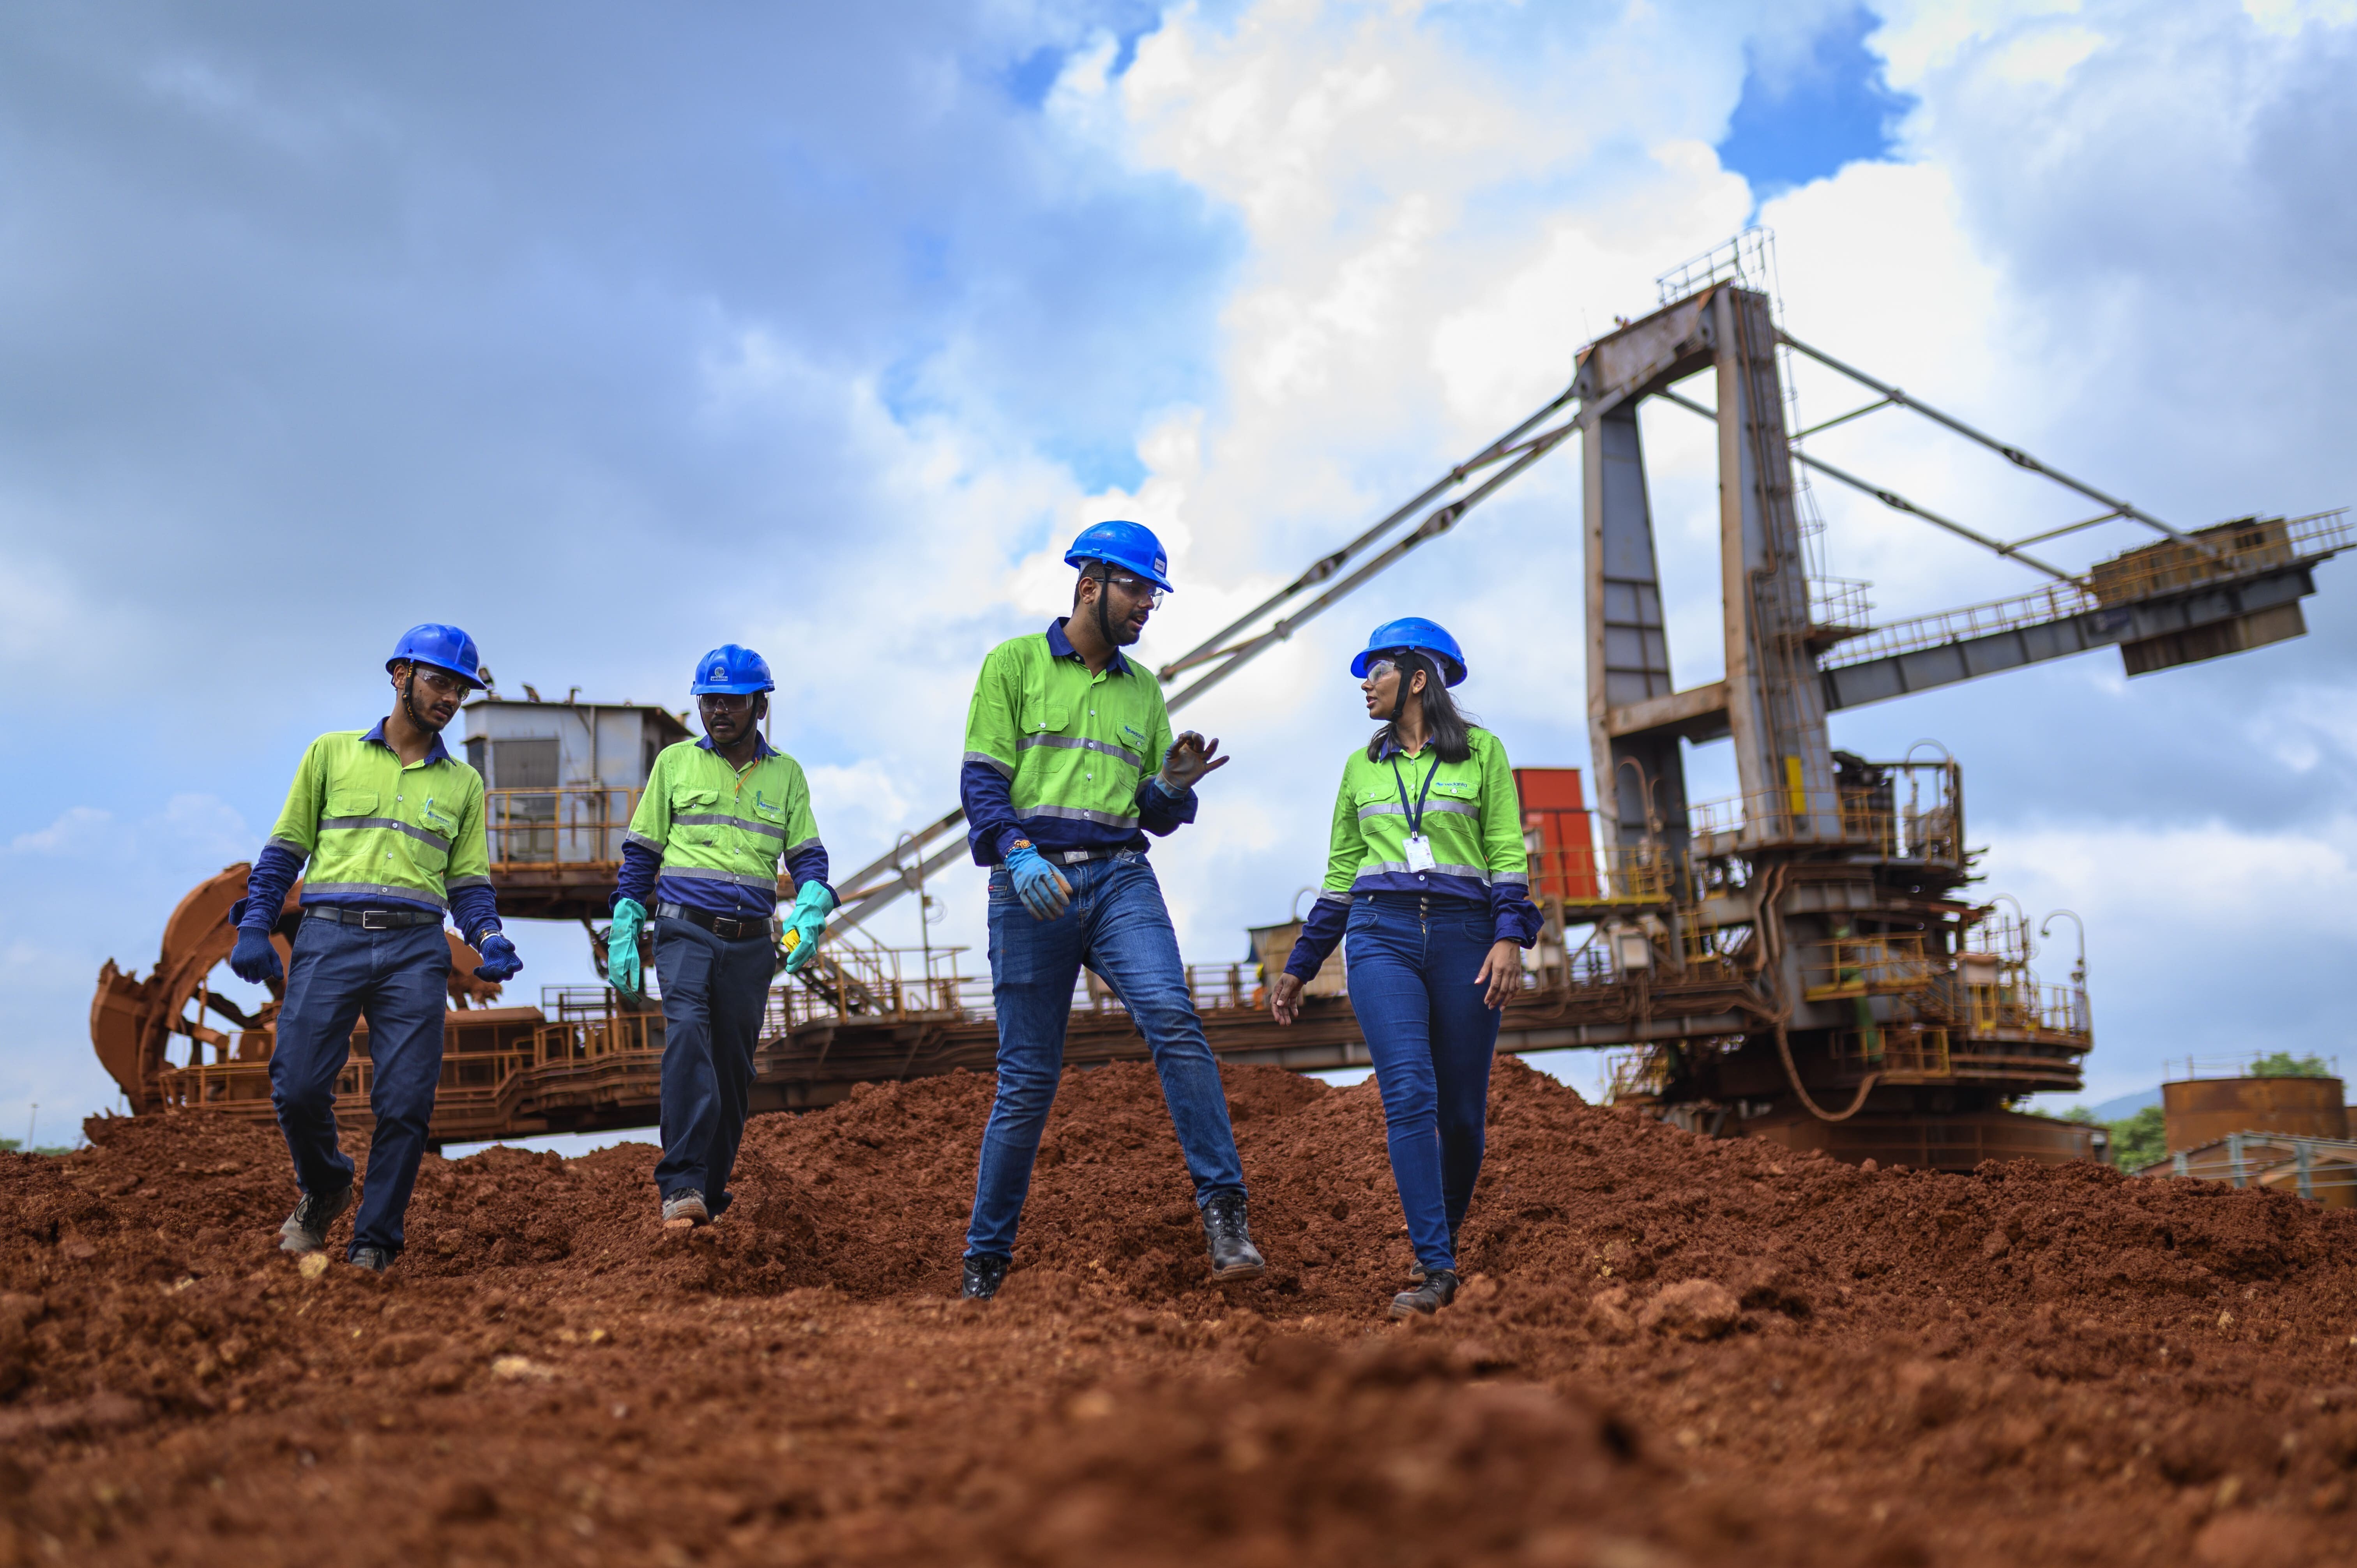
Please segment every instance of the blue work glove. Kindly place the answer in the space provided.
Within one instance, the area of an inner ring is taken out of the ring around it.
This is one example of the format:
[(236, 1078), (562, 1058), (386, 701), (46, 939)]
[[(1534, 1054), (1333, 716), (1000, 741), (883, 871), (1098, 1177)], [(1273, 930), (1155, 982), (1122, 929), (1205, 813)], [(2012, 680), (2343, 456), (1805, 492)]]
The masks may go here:
[(1049, 920), (1061, 916), (1070, 906), (1071, 885), (1028, 843), (1017, 845), (1004, 860), (1017, 895), (1035, 919)]
[(837, 905), (834, 895), (823, 884), (814, 880), (803, 882), (798, 889), (796, 901), (787, 918), (781, 940), (786, 952), (785, 972), (794, 974), (813, 958), (824, 929), (826, 915)]
[(638, 997), (643, 990), (639, 936), (647, 911), (639, 901), (625, 897), (616, 900), (607, 940), (607, 972), (609, 984), (617, 991), (628, 996)]
[(500, 932), (494, 931), (483, 937), (476, 948), (485, 961), (473, 971), (476, 978), (495, 983), (502, 983), (513, 977), (522, 967), (520, 957), (511, 941)]
[(281, 962), (266, 930), (241, 928), (229, 962), (232, 971), (240, 979), (254, 983), (281, 981), (284, 977)]

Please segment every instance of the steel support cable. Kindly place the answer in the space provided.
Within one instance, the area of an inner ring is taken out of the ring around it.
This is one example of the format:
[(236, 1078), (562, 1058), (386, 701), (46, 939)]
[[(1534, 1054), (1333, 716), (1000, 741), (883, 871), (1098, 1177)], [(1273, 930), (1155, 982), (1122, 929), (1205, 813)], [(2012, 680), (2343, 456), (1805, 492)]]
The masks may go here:
[(1420, 545), (1450, 531), (1464, 515), (1582, 427), (1577, 419), (1523, 444), (1521, 456), (1469, 494), (1430, 513), (1415, 531), (1291, 616), (1280, 620), (1260, 634), (1227, 650), (1225, 661), (1169, 699), (1167, 706), (1174, 712), (1219, 683), (1246, 662), (1289, 637), (1298, 628)]
[[(1903, 497), (1795, 448), (1790, 451), (1792, 459), (1876, 499), (1892, 509), (1920, 518), (2008, 559), (2018, 561), (2065, 583), (2078, 583), (2077, 578), (2005, 542), (1993, 538), (1921, 506)], [(1714, 423), (1718, 416), (1713, 409), (1674, 392), (1665, 391), (1653, 394)]]
[(1922, 507), (1892, 491), (1875, 485), (1810, 455), (1796, 450), (1792, 453), (1793, 460), (1871, 496), (1893, 509), (1917, 517), (1988, 549), (2001, 556), (2022, 563), (2063, 583), (2076, 583), (2078, 578), (2010, 544), (1997, 541)]
[(1320, 558), (1287, 585), (1238, 618), (1188, 654), (1161, 668), (1157, 674), (1166, 684), (1187, 670), (1222, 655), (1226, 640), (1290, 599), (1327, 581), (1362, 551), (1474, 471), (1512, 456), (1520, 438), (1573, 400), (1573, 392), (1569, 388), (1471, 457), (1458, 464), (1420, 493), (1339, 549)]
[(1776, 329), (1779, 341), (1880, 394), (1891, 403), (1909, 408), (1961, 435), (1996, 452), (2018, 467), (2046, 478), (2115, 510), (2116, 515), (2135, 520), (2179, 542), (2216, 556), (2223, 553), (2208, 542), (2196, 540), (2136, 507), (2046, 465), (2022, 450), (2000, 441), (1874, 377), (1792, 337), (1781, 328)]

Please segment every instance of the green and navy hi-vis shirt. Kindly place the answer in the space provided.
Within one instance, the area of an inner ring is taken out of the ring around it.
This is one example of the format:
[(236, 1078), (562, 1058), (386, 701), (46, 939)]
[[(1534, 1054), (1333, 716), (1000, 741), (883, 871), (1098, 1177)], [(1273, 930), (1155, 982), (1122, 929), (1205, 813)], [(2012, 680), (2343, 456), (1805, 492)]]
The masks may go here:
[(1043, 854), (1079, 850), (1144, 849), (1146, 832), (1163, 836), (1194, 819), (1197, 801), (1192, 789), (1172, 798), (1152, 782), (1173, 739), (1163, 693), (1153, 673), (1115, 651), (1104, 671), (1092, 672), (1067, 638), (1060, 617), (1044, 633), (1005, 641), (985, 657), (970, 705), (960, 786), (975, 864), (997, 865), (1016, 839), (1028, 839)]
[[(1469, 753), (1464, 762), (1445, 762), (1429, 747), (1409, 756), (1387, 742), (1380, 758), (1370, 758), (1364, 746), (1354, 748), (1346, 763), (1333, 813), (1327, 877), (1285, 969), (1305, 980), (1312, 978), (1343, 936), (1353, 896), (1375, 893), (1405, 893), (1487, 905), (1492, 911), (1496, 939), (1529, 947), (1541, 927), (1541, 913), (1529, 898), (1526, 848), (1516, 785), (1501, 742), (1479, 726), (1468, 729)], [(1435, 863), (1426, 871), (1411, 867), (1405, 846), (1414, 822), (1427, 842)]]
[(626, 835), (616, 898), (629, 897), (650, 908), (657, 900), (735, 918), (770, 918), (777, 908), (781, 860), (796, 884), (826, 881), (830, 864), (813, 816), (805, 776), (798, 761), (756, 736), (756, 757), (740, 770), (715, 751), (708, 738), (675, 743), (659, 754)]
[(437, 735), (422, 760), (405, 765), (384, 739), (384, 722), (366, 731), (333, 732), (318, 736), (307, 750), (234, 918), (242, 926), (266, 930), (274, 923), (287, 888), (303, 874), (303, 905), (447, 911), (470, 943), (500, 929), (490, 879), (482, 778), (470, 766), (452, 757)]

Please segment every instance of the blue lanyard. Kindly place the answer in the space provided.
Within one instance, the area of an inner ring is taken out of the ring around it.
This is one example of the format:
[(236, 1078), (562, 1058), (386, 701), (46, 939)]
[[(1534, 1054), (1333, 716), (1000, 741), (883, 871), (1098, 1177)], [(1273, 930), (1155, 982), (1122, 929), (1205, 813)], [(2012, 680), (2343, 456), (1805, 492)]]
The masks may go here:
[(1402, 806), (1407, 819), (1410, 836), (1421, 836), (1421, 823), (1425, 807), (1440, 760), (1437, 747), (1415, 805), (1409, 803), (1404, 779), (1400, 773), (1397, 750), (1394, 752), (1391, 760)]

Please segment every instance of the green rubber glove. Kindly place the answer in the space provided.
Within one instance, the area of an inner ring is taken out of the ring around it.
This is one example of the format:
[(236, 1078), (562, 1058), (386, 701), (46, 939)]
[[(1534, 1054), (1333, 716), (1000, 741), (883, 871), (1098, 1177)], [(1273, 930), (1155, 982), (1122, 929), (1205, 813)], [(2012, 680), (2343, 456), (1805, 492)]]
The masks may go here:
[(617, 991), (632, 998), (641, 995), (643, 989), (638, 936), (647, 915), (644, 907), (636, 900), (622, 897), (615, 903), (607, 945), (607, 972), (609, 984)]
[(786, 950), (785, 971), (790, 974), (797, 973), (813, 956), (825, 927), (825, 918), (836, 905), (835, 897), (824, 885), (814, 880), (802, 883), (798, 890), (796, 900), (786, 919), (781, 941)]

